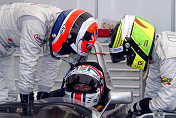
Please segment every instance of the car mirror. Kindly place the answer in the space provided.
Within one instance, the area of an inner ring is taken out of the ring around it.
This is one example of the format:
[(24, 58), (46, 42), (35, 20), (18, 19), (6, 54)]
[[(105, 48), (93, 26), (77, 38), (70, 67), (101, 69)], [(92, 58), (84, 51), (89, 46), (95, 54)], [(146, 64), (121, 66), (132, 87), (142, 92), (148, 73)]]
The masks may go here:
[(108, 102), (102, 111), (99, 117), (101, 117), (105, 111), (106, 109), (109, 105), (110, 104), (128, 104), (132, 103), (133, 99), (133, 94), (130, 90), (130, 92), (119, 92), (114, 90), (110, 90), (112, 91), (109, 91), (109, 101)]
[(128, 104), (132, 103), (133, 99), (133, 94), (130, 90), (130, 92), (123, 92), (113, 91), (113, 90), (109, 92), (110, 105), (111, 104)]

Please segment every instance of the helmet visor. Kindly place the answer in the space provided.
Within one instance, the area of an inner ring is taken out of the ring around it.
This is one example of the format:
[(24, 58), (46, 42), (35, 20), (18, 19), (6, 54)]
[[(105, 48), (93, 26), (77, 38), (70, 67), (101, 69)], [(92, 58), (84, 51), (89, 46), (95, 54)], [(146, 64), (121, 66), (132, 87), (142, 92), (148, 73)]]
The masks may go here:
[(74, 89), (74, 85), (77, 84), (85, 84), (92, 87), (92, 89), (88, 91), (94, 91), (99, 87), (98, 80), (97, 80), (94, 78), (90, 76), (83, 74), (74, 74), (70, 76), (66, 79), (66, 90), (69, 91), (76, 91)]

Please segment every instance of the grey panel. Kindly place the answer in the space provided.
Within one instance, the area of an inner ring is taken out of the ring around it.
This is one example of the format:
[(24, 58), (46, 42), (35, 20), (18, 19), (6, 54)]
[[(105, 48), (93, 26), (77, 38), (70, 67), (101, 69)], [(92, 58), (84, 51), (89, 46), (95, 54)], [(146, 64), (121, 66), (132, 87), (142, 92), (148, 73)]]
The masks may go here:
[(0, 0), (0, 5), (1, 5), (9, 3), (19, 2), (23, 2), (23, 0)]
[(155, 26), (157, 31), (162, 31), (171, 30), (171, 1), (165, 0), (109, 0), (102, 0), (100, 1), (99, 2), (99, 8), (98, 13), (99, 23), (101, 23), (101, 20), (104, 19), (108, 19), (116, 21), (118, 21), (125, 15), (134, 15), (139, 16), (145, 19), (150, 22)]

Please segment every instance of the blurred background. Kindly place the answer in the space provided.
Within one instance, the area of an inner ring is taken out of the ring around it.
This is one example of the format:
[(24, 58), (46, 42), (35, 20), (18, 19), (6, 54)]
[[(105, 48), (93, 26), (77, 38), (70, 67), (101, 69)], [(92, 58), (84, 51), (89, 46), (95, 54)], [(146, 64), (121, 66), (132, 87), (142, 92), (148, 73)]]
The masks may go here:
[(112, 23), (117, 21), (121, 19), (124, 15), (128, 14), (129, 15), (134, 15), (139, 16), (145, 19), (150, 22), (155, 26), (157, 31), (175, 30), (175, 0), (0, 0), (0, 5), (3, 4), (17, 2), (29, 2), (38, 3), (49, 4), (54, 5), (64, 10), (64, 9), (77, 8), (83, 9), (89, 12), (95, 17), (98, 19), (99, 26), (101, 26), (102, 22), (107, 20), (112, 21)]

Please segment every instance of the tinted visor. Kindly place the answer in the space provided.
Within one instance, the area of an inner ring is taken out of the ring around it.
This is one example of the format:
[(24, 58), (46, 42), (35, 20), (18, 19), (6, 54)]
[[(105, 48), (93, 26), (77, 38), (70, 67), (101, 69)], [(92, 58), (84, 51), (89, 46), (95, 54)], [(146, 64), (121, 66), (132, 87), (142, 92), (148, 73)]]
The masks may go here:
[(70, 76), (66, 79), (66, 90), (69, 91), (73, 92), (74, 90), (73, 86), (76, 84), (81, 83), (81, 84), (85, 84), (92, 87), (91, 91), (95, 91), (99, 86), (100, 85), (97, 83), (101, 83), (99, 81), (92, 77), (84, 74), (74, 74)]

